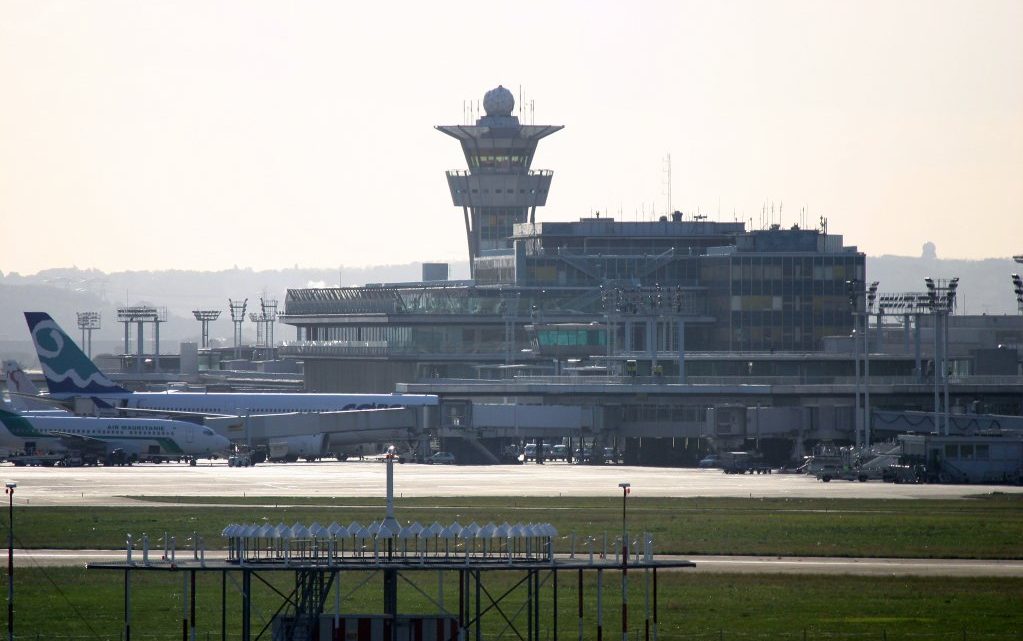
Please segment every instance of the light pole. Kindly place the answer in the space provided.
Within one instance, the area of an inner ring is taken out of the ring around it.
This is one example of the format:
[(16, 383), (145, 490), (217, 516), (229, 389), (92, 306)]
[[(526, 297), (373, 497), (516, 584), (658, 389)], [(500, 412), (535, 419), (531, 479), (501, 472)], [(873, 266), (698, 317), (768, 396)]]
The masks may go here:
[(954, 312), (956, 295), (959, 278), (955, 277), (948, 281), (945, 293), (945, 307), (943, 329), (943, 345), (942, 349), (943, 369), (943, 375), (944, 415), (945, 433), (946, 436), (951, 433), (950, 418), (949, 379), (950, 374), (948, 362), (948, 341), (949, 335), (950, 315)]
[(627, 482), (619, 483), (619, 487), (623, 489), (623, 500), (622, 519), (623, 523), (622, 538), (622, 637), (623, 641), (627, 641), (627, 583), (628, 545), (626, 511), (627, 497), (630, 492), (631, 484)]
[[(866, 292), (867, 298), (866, 310), (863, 327), (864, 333), (864, 374), (864, 417), (865, 421), (864, 430), (864, 449), (869, 452), (871, 445), (871, 432), (872, 426), (870, 396), (870, 334), (869, 327), (871, 314), (877, 297), (878, 281), (873, 281)], [(880, 325), (880, 316), (877, 323)], [(880, 326), (877, 331), (880, 333)]]
[(855, 279), (846, 281), (847, 293), (853, 320), (852, 345), (852, 350), (854, 358), (854, 410), (853, 414), (854, 432), (854, 439), (857, 450), (863, 446), (863, 429), (861, 410), (861, 360), (860, 341), (862, 337), (859, 327), (860, 309), (863, 302), (863, 283)]
[(1013, 273), (1011, 275), (1011, 279), (1019, 313), (1023, 314), (1023, 279), (1019, 274)]
[(955, 277), (945, 282), (935, 280), (929, 277), (924, 279), (927, 289), (926, 302), (934, 320), (934, 417), (935, 433), (942, 434), (939, 419), (940, 402), (939, 397), (939, 383), (944, 392), (944, 434), (948, 435), (950, 431), (948, 377), (948, 328), (950, 315), (954, 312), (959, 278)]
[(17, 484), (14, 482), (7, 482), (5, 491), (9, 498), (9, 521), (8, 544), (8, 637), (9, 641), (14, 641), (14, 609), (13, 602), (14, 594), (13, 571), (13, 545), (14, 541), (13, 530), (13, 495)]

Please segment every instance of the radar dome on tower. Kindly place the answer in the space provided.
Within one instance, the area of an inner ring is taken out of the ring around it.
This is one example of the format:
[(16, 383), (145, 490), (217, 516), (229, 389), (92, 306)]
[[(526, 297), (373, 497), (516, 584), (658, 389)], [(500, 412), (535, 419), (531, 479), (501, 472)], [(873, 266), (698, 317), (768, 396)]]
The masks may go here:
[(486, 92), (483, 102), (484, 109), (487, 116), (510, 116), (515, 106), (515, 101), (512, 93), (501, 85)]

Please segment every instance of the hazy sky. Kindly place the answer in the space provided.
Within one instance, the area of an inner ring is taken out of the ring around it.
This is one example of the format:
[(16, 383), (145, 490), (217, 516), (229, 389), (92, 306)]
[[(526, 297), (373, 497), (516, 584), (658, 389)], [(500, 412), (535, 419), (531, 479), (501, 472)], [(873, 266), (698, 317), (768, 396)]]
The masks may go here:
[(0, 271), (30, 273), (50, 267), (120, 269), (323, 267), (466, 258), (461, 211), (452, 206), (443, 171), (465, 166), (457, 143), (432, 127), (463, 122), (463, 104), (500, 83), (529, 97), (536, 124), (564, 124), (565, 129), (542, 142), (533, 167), (556, 171), (549, 200), (539, 220), (573, 220), (597, 210), (628, 220), (667, 209), (665, 155), (671, 154), (672, 205), (687, 212), (762, 224), (765, 201), (783, 225), (826, 215), (830, 229), (869, 254), (919, 255), (923, 242), (934, 241), (940, 258), (978, 258), (1023, 253), (1023, 1), (745, 2), (480, 2), (78, 1), (4, 0), (0, 9)]

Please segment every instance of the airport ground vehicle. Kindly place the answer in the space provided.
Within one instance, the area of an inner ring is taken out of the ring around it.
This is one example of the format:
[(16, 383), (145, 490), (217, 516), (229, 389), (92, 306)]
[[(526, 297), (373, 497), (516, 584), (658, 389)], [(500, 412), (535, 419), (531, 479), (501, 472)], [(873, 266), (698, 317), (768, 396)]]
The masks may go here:
[[(529, 443), (524, 446), (523, 453), (523, 457), (525, 461), (536, 460), (537, 456), (537, 443)], [(550, 460), (552, 457), (552, 453), (553, 449), (551, 445), (544, 442), (542, 450), (542, 460)]]
[[(808, 474), (813, 474), (819, 481), (843, 480), (865, 482), (871, 479), (879, 479), (883, 477), (883, 472), (889, 463), (885, 460), (881, 465), (864, 463), (859, 452), (850, 447), (839, 447), (833, 444), (827, 443), (815, 447), (812, 456), (808, 457), (805, 467)], [(886, 455), (875, 460), (885, 459)]]
[(28, 466), (55, 466), (64, 462), (66, 458), (64, 454), (44, 453), (22, 453), (8, 456), (6, 460), (19, 467)]
[(249, 455), (245, 454), (237, 454), (229, 456), (228, 460), (228, 467), (249, 467), (253, 465), (253, 462)]
[(570, 457), (570, 451), (567, 445), (561, 444), (553, 446), (550, 451), (549, 458), (552, 460), (568, 461)]
[(772, 468), (768, 464), (764, 462), (759, 454), (754, 452), (736, 451), (738, 452), (724, 452), (720, 454), (720, 465), (725, 474), (768, 474), (772, 472)]
[(616, 449), (609, 447), (603, 449), (603, 462), (610, 464), (618, 464), (622, 462), (621, 455)]
[(449, 452), (439, 451), (428, 457), (423, 461), (428, 464), (455, 464), (456, 460), (454, 455)]
[(104, 464), (107, 466), (131, 466), (133, 462), (132, 459), (124, 449), (120, 448), (115, 448), (108, 453), (105, 459)]
[(701, 459), (698, 463), (698, 468), (714, 468), (720, 466), (720, 458), (715, 454), (711, 454)]

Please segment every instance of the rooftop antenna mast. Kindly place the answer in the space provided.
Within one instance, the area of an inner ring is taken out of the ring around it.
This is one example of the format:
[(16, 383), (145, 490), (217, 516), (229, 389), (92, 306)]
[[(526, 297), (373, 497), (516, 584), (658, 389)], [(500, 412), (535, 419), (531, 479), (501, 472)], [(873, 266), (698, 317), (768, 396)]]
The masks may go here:
[(665, 189), (666, 195), (666, 213), (670, 215), (673, 211), (672, 204), (672, 176), (671, 157), (670, 153), (667, 153), (664, 162), (664, 177), (666, 181)]

